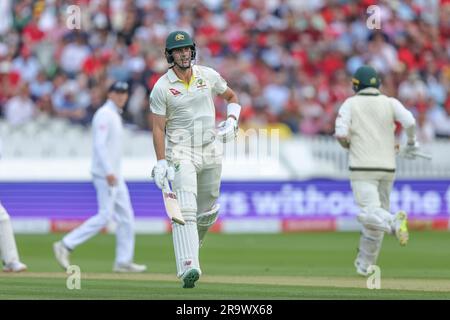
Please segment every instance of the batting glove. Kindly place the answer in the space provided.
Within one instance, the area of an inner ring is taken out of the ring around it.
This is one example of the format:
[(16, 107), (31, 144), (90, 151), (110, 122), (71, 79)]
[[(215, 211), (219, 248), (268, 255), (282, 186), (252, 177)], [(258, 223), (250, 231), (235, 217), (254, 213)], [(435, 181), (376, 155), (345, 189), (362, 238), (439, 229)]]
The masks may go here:
[(419, 151), (419, 144), (416, 140), (414, 143), (409, 143), (400, 150), (399, 155), (406, 159), (412, 160), (416, 159), (418, 151)]
[(232, 117), (228, 117), (228, 119), (224, 121), (221, 122), (218, 126), (217, 135), (218, 139), (224, 143), (234, 140), (237, 136), (238, 129), (238, 125), (237, 120)]
[(157, 164), (155, 166), (152, 171), (152, 176), (155, 182), (159, 189), (164, 189), (168, 187), (164, 184), (167, 184), (167, 180), (169, 181), (173, 181), (175, 176), (175, 172), (173, 167), (169, 166), (166, 160), (162, 159), (163, 160), (158, 160)]

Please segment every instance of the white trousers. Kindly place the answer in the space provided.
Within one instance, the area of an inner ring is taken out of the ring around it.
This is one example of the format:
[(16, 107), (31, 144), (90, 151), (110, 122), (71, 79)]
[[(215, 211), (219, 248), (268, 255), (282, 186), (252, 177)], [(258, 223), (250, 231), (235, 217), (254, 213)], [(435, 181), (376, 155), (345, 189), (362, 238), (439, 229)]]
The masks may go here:
[(72, 250), (92, 237), (97, 234), (107, 225), (108, 221), (112, 218), (117, 222), (116, 237), (116, 251), (115, 264), (125, 264), (133, 261), (135, 241), (134, 226), (134, 213), (131, 204), (128, 189), (123, 179), (119, 179), (118, 183), (115, 187), (110, 187), (105, 178), (94, 177), (93, 182), (96, 189), (98, 206), (98, 213), (87, 220), (80, 226), (69, 233), (62, 239), (65, 246)]
[(12, 226), (10, 218), (8, 213), (0, 202), (0, 256), (2, 261), (7, 264), (19, 261), (19, 257), (14, 235)]
[[(197, 268), (201, 272), (199, 257), (199, 245), (209, 228), (214, 223), (198, 225), (197, 216), (203, 213), (209, 212), (214, 206), (219, 195), (220, 187), (220, 181), (222, 166), (222, 156), (216, 153), (215, 142), (202, 147), (192, 148), (180, 146), (176, 146), (167, 152), (166, 156), (175, 169), (175, 178), (172, 184), (172, 188), (176, 192), (181, 211), (186, 222), (184, 226), (172, 224), (172, 232), (177, 270), (177, 276), (180, 277), (190, 268)], [(216, 220), (217, 211), (212, 220)]]
[(375, 215), (387, 223), (391, 222), (393, 215), (389, 212), (390, 202), (390, 195), (392, 188), (393, 180), (389, 179), (384, 180), (372, 179), (365, 180), (351, 180), (351, 185), (356, 203), (361, 209), (364, 214)]
[[(387, 174), (382, 178), (371, 177), (374, 179), (358, 180), (351, 180), (351, 185), (356, 203), (360, 208), (363, 214), (373, 217), (373, 220), (379, 225), (389, 229), (392, 222), (393, 216), (389, 211), (390, 203), (390, 195), (393, 183), (393, 174)], [(358, 250), (357, 261), (365, 271), (368, 267), (376, 264), (381, 249), (384, 236), (384, 232), (379, 229), (373, 229), (363, 225), (362, 228)]]

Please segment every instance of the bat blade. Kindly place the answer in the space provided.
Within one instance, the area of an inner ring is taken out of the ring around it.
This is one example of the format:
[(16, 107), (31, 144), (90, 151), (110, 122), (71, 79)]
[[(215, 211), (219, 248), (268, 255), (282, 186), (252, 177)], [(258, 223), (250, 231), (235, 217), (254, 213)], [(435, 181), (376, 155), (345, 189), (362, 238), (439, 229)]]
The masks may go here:
[(170, 191), (163, 191), (163, 196), (166, 212), (169, 218), (174, 222), (182, 225), (186, 225), (184, 220), (178, 203), (177, 198), (175, 193)]

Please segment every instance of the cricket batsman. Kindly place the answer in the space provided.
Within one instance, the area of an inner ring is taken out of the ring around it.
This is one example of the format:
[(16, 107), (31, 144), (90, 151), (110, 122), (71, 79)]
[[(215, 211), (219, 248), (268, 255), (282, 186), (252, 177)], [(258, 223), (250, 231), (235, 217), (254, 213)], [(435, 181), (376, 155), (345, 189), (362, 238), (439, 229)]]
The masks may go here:
[(395, 133), (395, 120), (401, 124), (407, 135), (407, 144), (403, 150), (403, 154), (406, 158), (415, 159), (418, 154), (418, 144), (416, 140), (416, 124), (413, 115), (397, 99), (383, 95), (379, 91), (380, 79), (375, 69), (366, 65), (357, 69), (352, 79), (355, 95), (347, 99), (340, 108), (338, 114), (335, 125), (335, 136), (342, 147), (349, 150), (349, 165), (351, 186), (355, 200), (360, 209), (357, 219), (362, 225), (362, 229), (357, 256), (355, 262), (356, 272), (364, 277), (368, 275), (368, 266), (376, 264), (381, 249), (384, 233), (395, 235), (402, 247), (407, 244), (409, 235), (406, 211), (401, 211), (394, 215), (389, 212), (390, 202), (390, 195), (395, 175), (396, 166)]
[[(21, 272), (27, 270), (27, 266), (20, 261), (18, 252), (15, 240), (12, 226), (9, 214), (0, 202), (0, 255), (4, 266), (3, 269), (4, 272)], [(0, 142), (0, 157), (1, 155), (1, 140)]]
[[(208, 230), (216, 222), (220, 206), (215, 202), (219, 196), (222, 156), (216, 141), (227, 142), (236, 138), (241, 107), (238, 103), (237, 95), (227, 86), (227, 82), (214, 70), (208, 67), (192, 64), (196, 56), (196, 46), (190, 35), (183, 31), (174, 31), (166, 38), (165, 55), (170, 68), (156, 83), (150, 95), (150, 108), (152, 112), (153, 138), (157, 162), (152, 172), (155, 183), (161, 189), (167, 188), (168, 181), (172, 181), (172, 187), (177, 196), (185, 226), (172, 222), (172, 232), (177, 271), (177, 276), (182, 280), (184, 288), (193, 288), (201, 273), (199, 258), (199, 249)], [(215, 127), (215, 107), (213, 101), (215, 94), (227, 101), (227, 119), (220, 123), (217, 131)]]

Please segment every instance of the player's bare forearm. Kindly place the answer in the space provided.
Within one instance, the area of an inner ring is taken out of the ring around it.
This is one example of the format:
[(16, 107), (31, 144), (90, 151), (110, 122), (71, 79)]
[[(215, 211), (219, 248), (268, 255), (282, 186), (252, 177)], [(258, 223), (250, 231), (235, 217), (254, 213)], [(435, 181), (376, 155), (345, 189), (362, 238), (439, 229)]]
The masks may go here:
[[(236, 94), (232, 89), (228, 87), (225, 92), (219, 96), (226, 100), (229, 105), (232, 103), (238, 104), (238, 98)], [(238, 116), (232, 114), (227, 114), (229, 115), (226, 117), (231, 117), (235, 119), (236, 120), (238, 120)], [(240, 107), (239, 105), (239, 109), (240, 111)]]
[(155, 151), (157, 159), (158, 160), (165, 159), (165, 142), (164, 133), (158, 130), (153, 132), (153, 139)]
[(225, 92), (220, 95), (219, 96), (226, 100), (229, 103), (238, 103), (238, 98), (236, 94), (231, 88), (227, 88)]
[(165, 123), (166, 121), (165, 116), (163, 116), (152, 114), (153, 134), (153, 139), (154, 147), (157, 159), (158, 160), (165, 159)]

